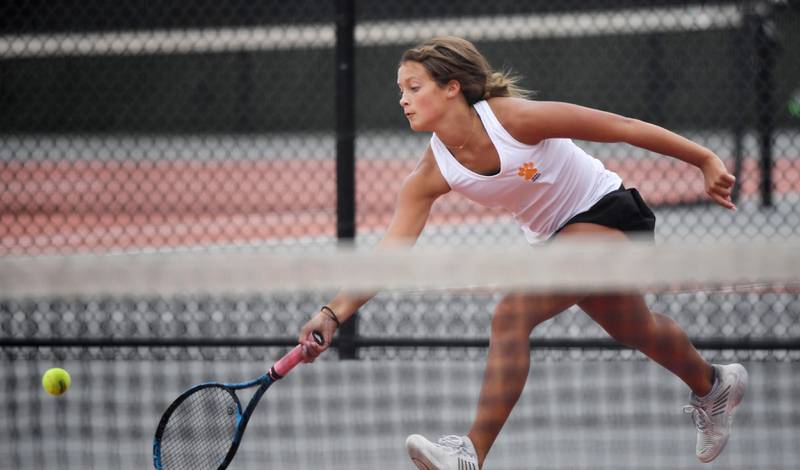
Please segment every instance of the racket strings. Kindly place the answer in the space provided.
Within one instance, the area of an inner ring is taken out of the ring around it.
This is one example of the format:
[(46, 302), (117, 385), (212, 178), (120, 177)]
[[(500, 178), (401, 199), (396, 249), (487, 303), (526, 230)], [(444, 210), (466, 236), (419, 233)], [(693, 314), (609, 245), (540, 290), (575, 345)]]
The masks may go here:
[(237, 426), (238, 408), (234, 395), (229, 391), (220, 387), (209, 387), (198, 390), (187, 397), (172, 413), (165, 427), (161, 442), (161, 456), (163, 468), (167, 470), (194, 470), (217, 469), (230, 449)]

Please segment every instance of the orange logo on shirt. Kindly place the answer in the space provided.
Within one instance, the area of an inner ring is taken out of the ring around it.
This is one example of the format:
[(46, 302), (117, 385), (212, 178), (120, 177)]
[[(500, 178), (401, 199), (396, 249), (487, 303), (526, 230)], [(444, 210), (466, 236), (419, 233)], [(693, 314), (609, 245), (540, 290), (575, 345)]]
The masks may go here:
[(522, 177), (527, 181), (533, 182), (537, 180), (541, 175), (541, 174), (535, 167), (531, 161), (522, 165), (518, 170), (518, 176)]

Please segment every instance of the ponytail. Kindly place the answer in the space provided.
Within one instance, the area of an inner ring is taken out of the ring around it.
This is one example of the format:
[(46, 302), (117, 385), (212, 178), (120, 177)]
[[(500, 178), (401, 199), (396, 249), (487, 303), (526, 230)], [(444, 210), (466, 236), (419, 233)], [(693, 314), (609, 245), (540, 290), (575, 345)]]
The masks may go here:
[(487, 77), (483, 99), (487, 99), (495, 97), (507, 97), (528, 98), (533, 96), (533, 92), (517, 85), (521, 80), (521, 76), (506, 72), (501, 72), (491, 71)]
[(462, 92), (468, 104), (472, 105), (481, 100), (496, 97), (529, 97), (533, 93), (517, 85), (521, 78), (508, 72), (498, 72), (493, 70), (486, 59), (470, 41), (456, 37), (449, 36), (434, 38), (416, 47), (404, 52), (400, 62), (411, 61), (417, 62), (424, 66), (434, 81), (442, 87), (452, 80), (460, 82)]

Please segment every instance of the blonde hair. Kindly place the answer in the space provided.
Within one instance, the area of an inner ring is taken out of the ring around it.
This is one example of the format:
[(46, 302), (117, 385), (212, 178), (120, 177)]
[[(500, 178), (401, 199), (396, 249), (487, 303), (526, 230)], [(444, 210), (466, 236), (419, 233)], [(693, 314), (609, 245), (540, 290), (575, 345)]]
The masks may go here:
[(521, 78), (509, 72), (500, 72), (493, 70), (487, 60), (469, 40), (452, 36), (442, 36), (433, 38), (413, 48), (407, 50), (402, 54), (400, 62), (412, 61), (417, 62), (424, 66), (434, 81), (440, 86), (445, 86), (451, 79), (460, 82), (462, 93), (467, 101), (471, 105), (481, 100), (496, 97), (521, 97), (526, 98), (532, 95), (531, 91), (522, 88), (517, 85)]

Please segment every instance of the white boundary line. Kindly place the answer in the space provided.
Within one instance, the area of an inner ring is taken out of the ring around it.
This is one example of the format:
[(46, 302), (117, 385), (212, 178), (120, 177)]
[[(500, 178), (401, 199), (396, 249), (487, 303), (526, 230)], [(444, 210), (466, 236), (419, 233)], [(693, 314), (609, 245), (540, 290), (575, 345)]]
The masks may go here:
[[(406, 21), (378, 21), (359, 23), (355, 30), (357, 44), (363, 46), (413, 44), (437, 35), (458, 35), (477, 41), (510, 40), (567, 37), (584, 37), (608, 35), (625, 35), (660, 32), (698, 31), (737, 28), (742, 24), (742, 12), (734, 5), (697, 5), (695, 6), (631, 9), (615, 11), (494, 16), (490, 17), (438, 18)], [(335, 41), (335, 27), (328, 22), (301, 26), (278, 26), (264, 27), (134, 31), (123, 32), (51, 34), (0, 36), (0, 59), (31, 57), (174, 54), (214, 53), (236, 51), (261, 51), (309, 48), (332, 48)]]

